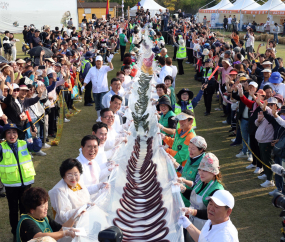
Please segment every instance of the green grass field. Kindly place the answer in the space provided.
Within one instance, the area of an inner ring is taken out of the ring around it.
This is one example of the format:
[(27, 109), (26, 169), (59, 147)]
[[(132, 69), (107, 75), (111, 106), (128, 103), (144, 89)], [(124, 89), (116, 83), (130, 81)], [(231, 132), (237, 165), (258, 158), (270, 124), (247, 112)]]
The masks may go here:
[[(211, 115), (206, 117), (203, 115), (205, 111), (203, 98), (195, 109), (195, 114), (197, 122), (196, 134), (205, 137), (208, 144), (208, 151), (214, 153), (219, 159), (225, 187), (234, 195), (236, 202), (231, 218), (239, 232), (239, 240), (242, 242), (272, 242), (279, 241), (281, 235), (280, 231), (282, 219), (278, 217), (281, 210), (272, 206), (271, 198), (268, 194), (273, 188), (261, 188), (260, 184), (264, 181), (257, 179), (257, 175), (253, 174), (253, 170), (246, 170), (245, 167), (250, 163), (245, 160), (236, 158), (235, 156), (241, 147), (230, 147), (229, 144), (231, 143), (228, 131), (230, 126), (222, 124), (223, 118), (221, 118), (222, 112), (213, 110), (219, 106), (214, 96)], [(34, 156), (34, 163), (36, 170), (35, 185), (49, 190), (60, 180), (59, 167), (62, 161), (70, 157), (77, 157), (80, 146), (80, 142), (83, 136), (91, 133), (91, 128), (97, 118), (94, 107), (84, 107), (82, 103), (77, 103), (76, 107), (82, 110), (79, 114), (71, 118), (70, 123), (64, 123), (63, 134), (59, 145), (46, 150), (48, 156), (42, 157)], [(184, 64), (185, 75), (177, 77), (176, 86), (176, 93), (183, 88), (189, 88), (196, 95), (200, 88), (200, 83), (194, 80), (194, 66)], [(8, 206), (6, 198), (0, 198), (0, 242), (8, 242), (12, 241), (8, 216)], [(108, 74), (108, 80), (114, 77), (116, 72), (120, 69), (121, 63), (117, 54), (113, 59), (114, 70)], [(277, 56), (283, 57), (285, 52), (285, 47), (282, 45), (277, 45)], [(23, 59), (24, 55), (21, 51), (21, 41), (18, 44), (18, 56)], [(168, 51), (170, 56), (173, 57), (173, 46), (167, 46)], [(17, 38), (22, 39), (22, 35), (17, 35)], [(265, 47), (262, 47), (261, 52), (265, 51)], [(256, 42), (256, 49), (260, 42)], [(51, 209), (48, 214), (52, 215)]]

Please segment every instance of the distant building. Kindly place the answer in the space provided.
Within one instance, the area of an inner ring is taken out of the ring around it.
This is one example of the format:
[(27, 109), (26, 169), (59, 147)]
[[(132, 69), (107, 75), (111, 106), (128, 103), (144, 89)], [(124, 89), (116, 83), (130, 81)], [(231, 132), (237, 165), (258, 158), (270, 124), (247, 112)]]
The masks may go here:
[[(91, 21), (89, 20), (96, 18), (101, 18), (106, 15), (106, 2), (83, 2), (79, 1), (77, 2), (78, 14), (78, 19), (79, 23), (81, 23), (84, 16), (82, 15), (85, 14), (86, 16), (87, 21)], [(117, 8), (121, 8), (121, 7), (118, 3), (112, 2), (110, 2), (109, 5), (109, 14), (111, 14), (111, 17), (116, 17), (116, 14)]]

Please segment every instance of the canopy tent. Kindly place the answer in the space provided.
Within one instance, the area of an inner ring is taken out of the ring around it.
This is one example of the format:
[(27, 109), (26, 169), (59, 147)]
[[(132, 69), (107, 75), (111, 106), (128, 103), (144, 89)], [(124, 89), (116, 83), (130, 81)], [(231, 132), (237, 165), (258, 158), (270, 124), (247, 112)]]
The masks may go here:
[(240, 13), (241, 10), (247, 10), (256, 9), (260, 7), (262, 5), (260, 5), (253, 0), (237, 0), (233, 5), (233, 6), (226, 9), (227, 10), (219, 9), (218, 11), (219, 13), (230, 14), (236, 13)]
[(280, 0), (269, 0), (264, 4), (257, 8), (253, 8), (247, 9), (242, 10), (242, 14), (260, 15), (261, 14), (269, 14), (269, 11), (274, 9), (277, 8), (277, 9), (285, 7), (285, 4)]
[[(155, 15), (155, 14), (159, 13), (159, 9), (161, 9), (164, 13), (165, 11), (167, 9), (161, 6), (153, 0), (143, 0), (141, 1), (140, 2), (140, 6), (144, 8), (145, 12), (148, 8), (150, 12), (150, 17), (154, 17)], [(137, 11), (137, 5), (136, 5), (130, 9), (130, 16), (135, 16)]]
[(228, 0), (223, 0), (221, 1), (216, 5), (210, 8), (206, 9), (199, 9), (199, 13), (215, 13), (219, 10), (222, 10), (227, 9), (233, 6), (235, 6)]
[(41, 29), (45, 25), (49, 25), (53, 30), (56, 26), (61, 28), (63, 24), (65, 25), (70, 18), (73, 18), (73, 23), (78, 23), (77, 8), (77, 0), (48, 0), (50, 1), (42, 0), (10, 0), (6, 2), (0, 2), (0, 31), (3, 32), (7, 30), (14, 33), (18, 33), (23, 31), (23, 25), (29, 25), (34, 24), (36, 28)]

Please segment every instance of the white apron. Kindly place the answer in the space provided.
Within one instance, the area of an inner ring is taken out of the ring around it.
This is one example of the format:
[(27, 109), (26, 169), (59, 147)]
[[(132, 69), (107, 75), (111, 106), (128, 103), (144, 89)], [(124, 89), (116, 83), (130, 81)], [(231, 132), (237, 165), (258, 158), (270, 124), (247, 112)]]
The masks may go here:
[[(210, 187), (214, 184), (214, 181), (211, 181), (210, 185), (207, 188), (202, 195), (198, 195), (196, 192), (197, 188), (199, 189), (202, 182), (201, 180), (200, 180), (196, 187), (192, 190), (190, 200), (191, 207), (192, 207), (197, 210), (203, 210), (207, 208), (203, 202), (203, 198), (206, 193)], [(190, 220), (197, 229), (201, 230), (206, 222), (208, 221), (198, 218), (194, 216), (192, 216), (191, 215)]]

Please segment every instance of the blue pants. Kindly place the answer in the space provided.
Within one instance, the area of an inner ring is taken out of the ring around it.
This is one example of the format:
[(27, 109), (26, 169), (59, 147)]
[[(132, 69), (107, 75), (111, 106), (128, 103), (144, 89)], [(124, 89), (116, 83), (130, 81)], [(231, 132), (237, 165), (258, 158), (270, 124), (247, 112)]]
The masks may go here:
[(274, 41), (276, 41), (277, 45), (279, 41), (278, 38), (278, 34), (276, 33), (274, 33)]
[[(26, 135), (26, 140), (30, 138), (32, 138), (31, 130), (29, 129), (27, 130)], [(38, 136), (40, 132), (40, 126), (38, 121), (35, 125), (36, 127), (38, 132), (37, 133)], [(33, 118), (32, 120), (33, 124), (37, 119), (38, 118)], [(27, 126), (28, 129), (30, 126), (30, 124), (28, 121)]]
[[(242, 141), (243, 146), (242, 149), (243, 153), (246, 154), (247, 152), (251, 153), (248, 149), (245, 143), (245, 142), (249, 145), (250, 143), (250, 141), (248, 131), (248, 120), (246, 120), (242, 118), (241, 120), (241, 124), (240, 126), (243, 140)], [(244, 143), (244, 139), (245, 141)]]
[(168, 20), (163, 20), (164, 24), (164, 30), (162, 31), (167, 31), (168, 30), (167, 23), (168, 25)]
[(95, 102), (95, 110), (98, 111), (104, 109), (104, 105), (103, 107), (102, 102), (103, 96), (108, 92), (104, 92), (100, 93), (93, 93), (93, 98)]

